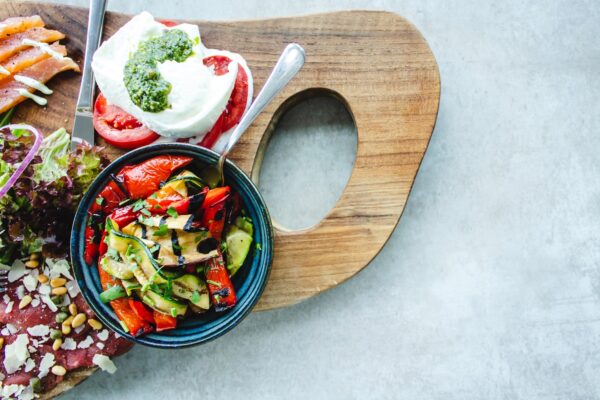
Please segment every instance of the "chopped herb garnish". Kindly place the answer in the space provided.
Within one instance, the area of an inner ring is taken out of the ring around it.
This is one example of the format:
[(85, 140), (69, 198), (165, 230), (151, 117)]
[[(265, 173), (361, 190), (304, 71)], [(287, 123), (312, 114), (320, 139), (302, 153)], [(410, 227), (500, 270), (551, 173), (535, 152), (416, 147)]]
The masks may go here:
[(211, 280), (206, 280), (206, 282), (214, 286), (221, 287), (221, 284), (218, 282)]
[(216, 303), (220, 303), (221, 301), (221, 296), (219, 295), (214, 295), (214, 299)]
[(98, 197), (97, 197), (95, 201), (97, 205), (102, 205), (104, 201), (104, 198), (100, 196)]
[(148, 296), (144, 296), (143, 299), (144, 302), (151, 306), (151, 307), (155, 305), (154, 301), (149, 297)]
[(172, 207), (169, 207), (166, 212), (167, 212), (168, 215), (173, 218), (177, 218), (179, 215), (177, 211)]
[(146, 216), (149, 217), (152, 215), (150, 211), (148, 209), (144, 208), (139, 211)]
[(172, 246), (173, 250), (177, 251), (181, 251), (182, 247), (178, 244), (176, 243), (172, 243)]
[(199, 295), (198, 291), (194, 291), (191, 297), (191, 302), (194, 303), (198, 303), (200, 300), (200, 293)]
[(127, 333), (129, 333), (129, 329), (125, 322), (121, 320), (119, 320), (121, 326), (123, 330)]
[(153, 253), (159, 250), (160, 250), (160, 246), (161, 245), (157, 244), (155, 245), (149, 249), (151, 253)]
[(133, 211), (136, 212), (142, 210), (145, 206), (146, 205), (145, 201), (140, 199), (141, 200), (137, 200), (133, 205)]
[(175, 318), (177, 315), (177, 309), (175, 308), (171, 308), (171, 316)]
[(122, 286), (110, 286), (98, 296), (103, 303), (108, 303), (119, 298), (127, 296), (126, 295), (126, 293)]
[(261, 249), (262, 251), (262, 247), (260, 243), (256, 243), (256, 249), (260, 251)]
[(162, 224), (164, 225), (160, 225), (153, 233), (153, 236), (165, 236), (169, 231), (168, 227), (166, 224)]

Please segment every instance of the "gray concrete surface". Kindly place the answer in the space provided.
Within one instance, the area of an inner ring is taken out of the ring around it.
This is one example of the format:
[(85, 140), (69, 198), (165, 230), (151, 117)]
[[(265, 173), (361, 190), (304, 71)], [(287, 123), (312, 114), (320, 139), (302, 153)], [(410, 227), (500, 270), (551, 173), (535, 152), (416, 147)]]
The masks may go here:
[[(438, 59), (442, 80), (442, 97), (437, 126), (401, 222), (384, 250), (366, 270), (344, 285), (294, 307), (252, 315), (233, 332), (207, 346), (179, 351), (160, 351), (139, 347), (116, 362), (120, 371), (113, 377), (100, 372), (67, 395), (65, 399), (202, 399), (600, 399), (600, 250), (598, 246), (600, 207), (599, 169), (600, 87), (600, 3), (593, 1), (361, 1), (345, 0), (280, 2), (275, 0), (217, 1), (113, 1), (111, 9), (134, 12), (146, 9), (164, 18), (248, 19), (357, 8), (392, 10), (410, 19), (424, 34)], [(334, 118), (321, 113), (318, 132), (302, 130), (303, 118), (290, 115), (267, 160), (261, 187), (278, 219), (304, 227), (319, 219), (335, 201), (343, 184), (330, 184), (347, 178), (352, 158), (353, 129), (338, 108), (327, 106)], [(311, 161), (308, 171), (316, 187), (310, 205), (285, 198), (303, 193), (305, 180), (296, 171), (286, 175), (276, 170), (297, 164), (299, 156)], [(332, 166), (341, 172), (336, 176), (316, 174), (323, 158), (295, 152), (304, 146), (333, 145), (329, 155), (343, 154)]]

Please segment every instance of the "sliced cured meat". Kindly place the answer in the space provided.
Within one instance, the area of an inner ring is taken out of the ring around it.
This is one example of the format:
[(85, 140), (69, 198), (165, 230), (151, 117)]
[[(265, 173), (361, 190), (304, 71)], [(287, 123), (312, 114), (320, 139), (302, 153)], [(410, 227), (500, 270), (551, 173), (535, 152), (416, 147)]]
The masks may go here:
[[(1, 66), (12, 75), (16, 74), (40, 61), (51, 57), (48, 53), (37, 47), (32, 47), (14, 55), (5, 61)], [(65, 46), (54, 43), (49, 47), (54, 51), (64, 56), (67, 54)], [(0, 82), (11, 77), (7, 75), (0, 74)]]
[(0, 22), (0, 39), (3, 39), (11, 35), (28, 30), (29, 29), (37, 27), (44, 27), (44, 22), (40, 16), (34, 15), (35, 16), (23, 17), (12, 17)]
[[(42, 83), (45, 83), (58, 73), (69, 70), (79, 71), (79, 66), (71, 59), (66, 57), (61, 59), (49, 58), (37, 63), (26, 69), (20, 72), (20, 75), (34, 79)], [(19, 94), (18, 89), (24, 89), (33, 93), (35, 89), (18, 82), (11, 78), (0, 83), (0, 113), (5, 112), (23, 101), (27, 98)]]
[(50, 30), (43, 28), (33, 28), (26, 31), (14, 34), (0, 41), (0, 63), (22, 50), (26, 49), (31, 46), (22, 42), (27, 39), (39, 42), (48, 43), (54, 42), (64, 38), (64, 34), (55, 30)]

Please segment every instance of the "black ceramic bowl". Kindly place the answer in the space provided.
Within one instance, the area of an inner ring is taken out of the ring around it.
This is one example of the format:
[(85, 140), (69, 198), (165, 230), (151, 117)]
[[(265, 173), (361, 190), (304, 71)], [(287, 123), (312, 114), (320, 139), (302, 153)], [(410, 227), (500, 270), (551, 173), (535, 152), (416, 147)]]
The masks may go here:
[(150, 145), (127, 153), (110, 164), (94, 181), (80, 203), (74, 221), (71, 240), (71, 257), (75, 276), (82, 294), (97, 316), (107, 327), (136, 342), (150, 346), (164, 348), (179, 348), (203, 343), (216, 338), (234, 328), (251, 310), (259, 299), (265, 287), (269, 275), (273, 254), (273, 232), (270, 217), (264, 201), (257, 189), (245, 173), (232, 163), (227, 160), (224, 171), (226, 183), (240, 194), (247, 214), (252, 219), (254, 226), (254, 245), (244, 264), (232, 279), (237, 295), (237, 304), (231, 309), (221, 313), (217, 313), (211, 310), (203, 314), (190, 316), (179, 322), (177, 329), (134, 337), (123, 330), (119, 321), (109, 304), (102, 303), (98, 298), (102, 290), (96, 263), (90, 265), (86, 263), (83, 256), (85, 243), (84, 236), (89, 210), (96, 197), (109, 181), (111, 174), (115, 174), (124, 166), (138, 163), (157, 155), (179, 155), (190, 156), (195, 160), (187, 169), (197, 170), (217, 162), (219, 155), (211, 150), (187, 144), (173, 143)]

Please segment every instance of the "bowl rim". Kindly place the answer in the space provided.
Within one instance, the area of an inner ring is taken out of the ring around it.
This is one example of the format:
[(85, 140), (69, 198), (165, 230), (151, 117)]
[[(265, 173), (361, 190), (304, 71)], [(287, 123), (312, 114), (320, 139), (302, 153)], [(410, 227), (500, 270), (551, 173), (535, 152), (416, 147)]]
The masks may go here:
[[(79, 203), (72, 225), (70, 244), (70, 252), (72, 268), (78, 288), (86, 302), (105, 326), (127, 339), (146, 346), (160, 348), (183, 348), (203, 344), (213, 340), (227, 333), (237, 326), (252, 310), (258, 302), (263, 293), (269, 278), (273, 259), (274, 235), (272, 221), (266, 204), (256, 185), (245, 172), (227, 158), (225, 165), (225, 174), (229, 171), (236, 176), (229, 178), (244, 184), (248, 190), (244, 192), (256, 202), (261, 224), (256, 224), (263, 228), (265, 237), (269, 240), (266, 247), (263, 239), (259, 256), (265, 260), (258, 263), (259, 273), (255, 283), (248, 290), (245, 302), (241, 304), (238, 297), (238, 304), (223, 314), (222, 320), (217, 327), (206, 332), (202, 332), (200, 337), (195, 337), (174, 343), (169, 340), (169, 336), (163, 336), (159, 333), (153, 332), (161, 338), (153, 338), (143, 335), (136, 337), (124, 331), (120, 324), (113, 322), (113, 316), (105, 315), (105, 311), (99, 304), (98, 294), (95, 289), (88, 288), (86, 284), (86, 274), (82, 269), (89, 266), (83, 261), (83, 255), (81, 243), (81, 230), (85, 231), (85, 222), (87, 218), (87, 213), (92, 200), (101, 189), (102, 185), (107, 182), (111, 175), (127, 164), (132, 159), (141, 157), (138, 162), (160, 155), (173, 154), (169, 152), (185, 152), (200, 153), (204, 156), (216, 162), (220, 155), (210, 149), (186, 143), (159, 143), (141, 147), (120, 156), (109, 164), (93, 181)], [(206, 164), (206, 160), (200, 159), (193, 155), (199, 161)], [(179, 328), (167, 332), (176, 332)]]

